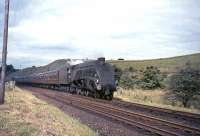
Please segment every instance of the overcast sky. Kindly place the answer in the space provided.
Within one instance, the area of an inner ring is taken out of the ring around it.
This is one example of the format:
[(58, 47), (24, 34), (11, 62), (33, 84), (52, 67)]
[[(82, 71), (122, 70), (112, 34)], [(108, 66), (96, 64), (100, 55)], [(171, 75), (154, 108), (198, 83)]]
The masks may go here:
[[(13, 63), (17, 68), (21, 65), (23, 67), (35, 65), (43, 65), (57, 59), (68, 58), (89, 58), (93, 59), (98, 57), (103, 56), (109, 59), (125, 58), (126, 59), (147, 59), (168, 57), (196, 53), (200, 53), (200, 0), (58, 0), (10, 0), (9, 40), (8, 47), (8, 63)], [(0, 44), (2, 50), (3, 24), (4, 0), (0, 0)]]

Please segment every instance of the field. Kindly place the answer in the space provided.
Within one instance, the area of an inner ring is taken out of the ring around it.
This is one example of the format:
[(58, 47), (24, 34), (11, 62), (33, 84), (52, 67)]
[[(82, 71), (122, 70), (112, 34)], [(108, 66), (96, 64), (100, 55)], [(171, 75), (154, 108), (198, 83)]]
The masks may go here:
[(150, 66), (154, 66), (158, 67), (161, 71), (162, 72), (170, 73), (175, 72), (179, 69), (184, 67), (187, 62), (190, 62), (193, 68), (198, 69), (200, 69), (200, 53), (196, 54), (181, 56), (170, 58), (157, 59), (151, 60), (143, 60), (139, 61), (127, 60), (109, 60), (108, 62), (122, 69), (122, 70), (127, 69), (130, 67), (132, 67), (137, 70), (143, 70), (145, 67)]
[(0, 106), (0, 134), (1, 136), (1, 131), (9, 135), (10, 134), (20, 136), (30, 136), (47, 135), (62, 136), (66, 135), (71, 136), (91, 136), (98, 135), (89, 128), (87, 126), (83, 125), (76, 120), (65, 114), (57, 108), (48, 104), (47, 103), (43, 101), (38, 99), (30, 93), (25, 91), (18, 88), (14, 89), (16, 90), (8, 89), (7, 88), (6, 95), (6, 100), (5, 105)]

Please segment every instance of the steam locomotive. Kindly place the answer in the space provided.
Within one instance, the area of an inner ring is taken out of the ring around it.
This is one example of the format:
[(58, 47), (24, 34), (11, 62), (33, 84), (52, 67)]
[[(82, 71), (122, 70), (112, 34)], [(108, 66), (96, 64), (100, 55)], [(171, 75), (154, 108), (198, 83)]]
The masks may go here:
[(86, 96), (90, 96), (96, 98), (111, 100), (112, 100), (114, 91), (116, 91), (115, 77), (114, 68), (109, 64), (105, 62), (105, 58), (99, 58), (99, 59), (91, 61), (87, 61), (76, 65), (72, 65), (63, 67), (58, 70), (50, 71), (42, 73), (37, 74), (33, 74), (29, 76), (17, 76), (13, 78), (16, 82), (18, 84), (23, 84), (41, 87), (48, 88), (57, 89), (69, 92)]

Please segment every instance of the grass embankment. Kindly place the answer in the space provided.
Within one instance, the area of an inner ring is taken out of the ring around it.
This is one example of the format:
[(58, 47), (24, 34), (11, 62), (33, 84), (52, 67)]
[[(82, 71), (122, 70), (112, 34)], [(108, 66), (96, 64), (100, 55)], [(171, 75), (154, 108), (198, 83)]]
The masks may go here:
[(48, 135), (59, 136), (63, 136), (67, 135), (72, 136), (90, 136), (97, 135), (96, 133), (91, 130), (91, 129), (84, 125), (79, 123), (77, 120), (73, 119), (65, 114), (57, 108), (48, 104), (42, 100), (38, 99), (30, 93), (22, 90), (18, 88), (17, 87), (14, 91), (8, 90), (6, 92), (5, 104), (1, 106), (0, 107), (0, 131), (3, 131), (8, 133), (11, 134), (19, 136), (27, 136), (31, 135), (36, 136), (44, 136)]
[(192, 108), (184, 108), (180, 101), (177, 100), (169, 91), (165, 90), (158, 89), (156, 90), (142, 90), (138, 89), (130, 90), (119, 89), (116, 93), (115, 91), (114, 97), (117, 98), (121, 99), (125, 101), (133, 102), (142, 104), (147, 105), (154, 106), (158, 107), (171, 109), (174, 110), (190, 112), (195, 113), (200, 113), (200, 110)]

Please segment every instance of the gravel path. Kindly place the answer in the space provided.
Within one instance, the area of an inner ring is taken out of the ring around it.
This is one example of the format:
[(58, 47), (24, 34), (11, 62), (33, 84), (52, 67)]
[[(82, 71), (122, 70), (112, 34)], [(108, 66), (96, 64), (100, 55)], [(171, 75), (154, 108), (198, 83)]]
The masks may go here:
[[(71, 116), (76, 119), (78, 119), (81, 123), (85, 124), (103, 136), (139, 136), (154, 135), (149, 132), (148, 132), (136, 127), (125, 125), (127, 124), (122, 124), (119, 122), (115, 120), (97, 114), (93, 112), (88, 111), (83, 109), (77, 108), (73, 106), (64, 104), (57, 101), (44, 96), (43, 96), (37, 92), (35, 92), (35, 89), (39, 90), (43, 90), (45, 89), (36, 88), (30, 88), (26, 87), (25, 89), (27, 90), (31, 90), (32, 93), (39, 98), (44, 100), (53, 105), (59, 108), (67, 114)], [(46, 91), (50, 91), (46, 89), (44, 90)]]

